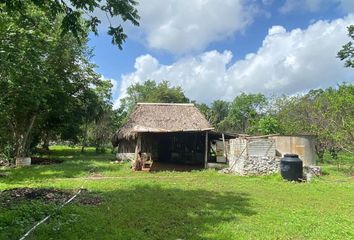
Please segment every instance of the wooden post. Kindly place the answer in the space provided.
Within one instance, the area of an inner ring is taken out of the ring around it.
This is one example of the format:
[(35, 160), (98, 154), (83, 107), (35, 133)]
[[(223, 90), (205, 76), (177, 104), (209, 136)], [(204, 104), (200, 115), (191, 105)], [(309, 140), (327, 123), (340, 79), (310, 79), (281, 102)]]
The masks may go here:
[(141, 150), (141, 135), (139, 132), (137, 135), (137, 139), (135, 151), (135, 160), (133, 165), (133, 169), (136, 170), (141, 170), (140, 164), (141, 166), (141, 160), (139, 154), (139, 153)]
[(208, 158), (209, 149), (208, 138), (208, 132), (206, 132), (205, 135), (205, 154), (204, 163), (204, 167), (207, 168)]
[(226, 145), (225, 138), (224, 134), (222, 133), (223, 146), (224, 150), (224, 154), (226, 161), (227, 164), (228, 162), (227, 149)]

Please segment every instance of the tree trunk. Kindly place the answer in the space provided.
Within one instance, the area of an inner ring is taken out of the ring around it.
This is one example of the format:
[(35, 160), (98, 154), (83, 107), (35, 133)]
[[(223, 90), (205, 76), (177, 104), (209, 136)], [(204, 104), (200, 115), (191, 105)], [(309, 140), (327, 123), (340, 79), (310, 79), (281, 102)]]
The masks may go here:
[(48, 151), (49, 151), (49, 135), (51, 135), (47, 132), (45, 135), (45, 137), (44, 137), (42, 146), (43, 150)]
[(88, 125), (88, 121), (86, 117), (85, 125), (84, 134), (82, 144), (81, 153), (84, 153), (84, 150), (87, 143), (86, 144), (87, 138), (87, 133)]
[(14, 134), (16, 138), (15, 141), (16, 141), (15, 148), (15, 157), (27, 157), (29, 156), (29, 152), (30, 144), (29, 137), (34, 125), (35, 120), (37, 116), (38, 115), (33, 115), (30, 120), (28, 125), (27, 129), (16, 129)]

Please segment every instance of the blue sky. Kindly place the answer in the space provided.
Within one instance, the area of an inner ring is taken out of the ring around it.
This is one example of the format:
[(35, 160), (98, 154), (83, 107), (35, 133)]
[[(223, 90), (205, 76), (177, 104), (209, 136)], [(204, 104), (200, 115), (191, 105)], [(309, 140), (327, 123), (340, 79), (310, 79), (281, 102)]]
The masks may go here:
[(354, 0), (265, 0), (254, 1), (232, 0), (219, 1), (215, 0), (145, 0), (140, 2), (138, 9), (141, 16), (140, 27), (134, 27), (125, 23), (125, 29), (129, 37), (120, 52), (117, 47), (112, 45), (110, 37), (105, 34), (104, 22), (98, 37), (92, 36), (89, 45), (94, 48), (94, 61), (98, 66), (97, 71), (107, 79), (111, 79), (115, 86), (113, 93), (115, 105), (119, 106), (119, 99), (125, 96), (125, 90), (129, 85), (149, 79), (159, 81), (168, 80), (172, 86), (181, 86), (189, 98), (202, 102), (209, 103), (216, 99), (231, 100), (241, 92), (261, 92), (268, 95), (275, 94), (293, 94), (306, 91), (312, 88), (333, 86), (344, 81), (353, 83), (354, 75), (352, 69), (345, 69), (340, 61), (334, 57), (342, 45), (350, 40), (346, 35), (346, 26), (354, 23), (353, 11), (354, 7)]

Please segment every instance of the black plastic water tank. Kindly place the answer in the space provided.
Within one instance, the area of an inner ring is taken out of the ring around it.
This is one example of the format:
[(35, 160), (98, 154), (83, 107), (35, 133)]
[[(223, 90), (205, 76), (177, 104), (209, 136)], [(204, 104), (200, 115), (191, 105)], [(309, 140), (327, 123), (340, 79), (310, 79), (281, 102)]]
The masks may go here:
[(302, 179), (303, 175), (303, 165), (302, 161), (297, 154), (285, 154), (283, 158), (282, 158), (280, 162), (281, 176), (285, 179), (291, 181), (299, 181)]

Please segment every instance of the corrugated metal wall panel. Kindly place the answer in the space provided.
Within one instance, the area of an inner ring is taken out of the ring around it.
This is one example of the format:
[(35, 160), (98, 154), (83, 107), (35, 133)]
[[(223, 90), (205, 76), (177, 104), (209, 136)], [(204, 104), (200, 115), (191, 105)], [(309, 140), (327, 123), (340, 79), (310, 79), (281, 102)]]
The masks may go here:
[(248, 142), (244, 139), (239, 138), (235, 139), (231, 139), (229, 142), (229, 146), (230, 152), (229, 150), (229, 155), (234, 156), (240, 156), (241, 154), (244, 155), (247, 153), (246, 149), (247, 143)]
[(266, 139), (257, 139), (255, 140), (250, 140), (248, 143), (248, 155), (251, 156), (259, 156), (270, 157), (274, 157), (276, 152), (274, 140)]
[(239, 138), (235, 139), (231, 139), (230, 142), (230, 154), (231, 156), (235, 156), (237, 157), (241, 155), (245, 156), (249, 156), (274, 157), (276, 152), (275, 143), (276, 142), (272, 139), (250, 139)]

